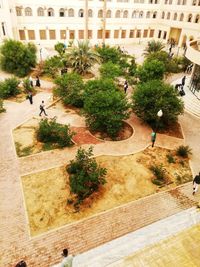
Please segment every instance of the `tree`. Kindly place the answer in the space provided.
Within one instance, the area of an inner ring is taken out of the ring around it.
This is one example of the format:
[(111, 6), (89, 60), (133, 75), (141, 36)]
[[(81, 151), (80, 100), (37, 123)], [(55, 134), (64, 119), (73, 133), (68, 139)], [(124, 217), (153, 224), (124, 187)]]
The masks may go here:
[(60, 42), (58, 42), (54, 47), (54, 48), (58, 53), (61, 58), (65, 53), (65, 44)]
[[(132, 98), (133, 101), (132, 106), (133, 110), (139, 118), (151, 125), (154, 128), (159, 127), (165, 128), (169, 125), (177, 121), (179, 115), (183, 113), (184, 107), (183, 101), (179, 97), (173, 86), (166, 84), (159, 80), (152, 80), (146, 83), (138, 84), (137, 88), (134, 91)], [(163, 116), (160, 119), (159, 124), (158, 121), (157, 113), (161, 108), (163, 112)]]
[(86, 86), (84, 97), (84, 110), (86, 117), (86, 122), (90, 129), (96, 131), (100, 131), (108, 135), (113, 138), (115, 138), (122, 127), (123, 121), (129, 117), (129, 110), (128, 112), (129, 105), (125, 96), (122, 92), (117, 89), (112, 80), (104, 79), (99, 80), (89, 81)]
[(113, 64), (110, 60), (109, 62), (102, 64), (100, 68), (100, 71), (102, 78), (108, 78), (112, 79), (117, 77), (121, 75), (122, 75), (122, 70), (121, 70), (119, 65), (115, 64)]
[(133, 55), (130, 60), (130, 63), (128, 69), (129, 75), (134, 76), (136, 72), (137, 66), (135, 59), (135, 58)]
[(12, 78), (8, 78), (1, 82), (0, 83), (0, 97), (6, 99), (4, 98), (8, 98), (14, 96), (15, 96), (20, 93), (19, 87), (18, 86), (20, 82), (17, 78), (13, 77)]
[(5, 112), (5, 109), (3, 105), (3, 99), (0, 98), (0, 113)]
[(35, 45), (30, 43), (26, 44), (21, 43), (21, 42), (9, 39), (10, 40), (5, 40), (3, 44), (0, 49), (1, 55), (1, 61), (0, 59), (1, 68), (6, 71), (10, 73), (12, 73), (20, 77), (24, 77), (26, 75), (30, 72), (31, 68), (35, 67), (36, 63), (36, 49)]
[(148, 61), (148, 60), (144, 62), (143, 65), (138, 67), (137, 71), (137, 75), (139, 78), (141, 82), (146, 82), (150, 80), (159, 79), (163, 79), (164, 74), (165, 70), (165, 66), (164, 65), (161, 61), (155, 60)]
[(44, 73), (48, 74), (49, 75), (53, 78), (55, 78), (59, 71), (60, 70), (64, 67), (64, 63), (63, 62), (59, 56), (55, 56), (51, 57), (49, 59), (45, 60), (44, 65)]
[(161, 51), (165, 46), (162, 42), (153, 40), (152, 40), (148, 42), (147, 46), (144, 51), (145, 51), (144, 54), (146, 56), (147, 56), (152, 53)]
[(69, 166), (67, 166), (67, 172), (68, 172), (70, 176), (69, 181), (70, 179), (70, 184), (71, 192), (75, 194), (77, 199), (76, 203), (74, 204), (75, 208), (79, 208), (79, 204), (86, 198), (88, 197), (94, 192), (98, 191), (98, 190), (100, 186), (105, 184), (106, 183), (106, 179), (105, 179), (107, 171), (106, 169), (99, 166), (94, 158), (90, 158), (93, 156), (92, 150), (93, 151), (92, 147), (90, 147), (87, 151), (81, 148), (78, 149), (77, 154), (75, 160), (71, 161)]
[(108, 46), (110, 45), (104, 45), (101, 47), (97, 47), (96, 49), (102, 59), (103, 63), (106, 63), (110, 61), (114, 64), (118, 64), (121, 58), (121, 53), (118, 48), (112, 47)]
[(76, 73), (68, 73), (58, 77), (55, 81), (55, 83), (57, 86), (55, 90), (55, 92), (58, 96), (62, 97), (62, 100), (66, 105), (69, 104), (73, 105), (77, 107), (82, 107), (83, 105), (83, 96), (84, 84), (82, 79), (80, 75)]
[(87, 73), (95, 63), (99, 63), (100, 61), (99, 55), (91, 48), (88, 41), (84, 42), (78, 42), (78, 46), (76, 47), (72, 47), (67, 53), (67, 59), (70, 63), (73, 70), (80, 74), (84, 74), (83, 75)]

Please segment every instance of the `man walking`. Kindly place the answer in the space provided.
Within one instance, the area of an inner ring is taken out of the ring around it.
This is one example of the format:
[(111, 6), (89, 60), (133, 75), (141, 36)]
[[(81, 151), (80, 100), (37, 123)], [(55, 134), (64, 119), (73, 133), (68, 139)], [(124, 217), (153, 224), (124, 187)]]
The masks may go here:
[(43, 112), (45, 116), (49, 116), (46, 114), (44, 101), (42, 99), (42, 103), (40, 105), (40, 112), (39, 116), (43, 115), (42, 114)]
[(184, 88), (186, 77), (185, 75), (182, 79), (181, 83)]
[(29, 92), (27, 97), (29, 100), (30, 104), (33, 104), (33, 96), (31, 92)]
[(74, 256), (70, 255), (68, 257), (68, 249), (63, 249), (63, 253), (62, 254), (63, 258), (62, 262), (53, 266), (54, 267), (71, 267), (73, 266), (73, 262)]
[(156, 140), (156, 132), (152, 132), (151, 135), (152, 147), (154, 147), (154, 144)]
[(196, 175), (193, 181), (193, 195), (197, 192), (199, 184), (200, 184), (200, 173), (199, 171), (199, 175)]
[(126, 94), (128, 87), (128, 82), (126, 80), (124, 83), (124, 90), (125, 94)]

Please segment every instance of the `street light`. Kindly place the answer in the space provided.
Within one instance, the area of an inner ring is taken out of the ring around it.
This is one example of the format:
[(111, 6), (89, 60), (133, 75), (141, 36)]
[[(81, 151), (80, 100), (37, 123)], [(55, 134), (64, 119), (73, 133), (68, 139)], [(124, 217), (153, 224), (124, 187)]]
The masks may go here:
[(154, 147), (154, 144), (156, 140), (156, 134), (158, 133), (156, 133), (158, 129), (158, 124), (160, 119), (163, 115), (163, 112), (161, 108), (157, 113), (157, 118), (158, 116), (157, 123), (155, 131), (153, 131), (151, 135), (152, 147)]
[(159, 119), (163, 116), (163, 112), (161, 108), (157, 113), (157, 115), (159, 118)]

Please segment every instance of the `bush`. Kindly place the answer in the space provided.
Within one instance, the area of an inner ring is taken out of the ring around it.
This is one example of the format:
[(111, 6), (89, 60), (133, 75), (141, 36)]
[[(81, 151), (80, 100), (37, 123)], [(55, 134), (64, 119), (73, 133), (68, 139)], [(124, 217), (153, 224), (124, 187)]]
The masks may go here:
[(5, 112), (5, 109), (3, 105), (3, 101), (0, 97), (0, 113)]
[(174, 158), (171, 154), (167, 154), (167, 157), (168, 163), (175, 163), (176, 162)]
[(121, 75), (122, 75), (122, 70), (121, 70), (119, 65), (115, 64), (113, 64), (110, 60), (109, 62), (102, 64), (100, 68), (100, 71), (102, 78), (108, 78), (113, 79)]
[(190, 154), (191, 155), (192, 154), (191, 149), (190, 150), (189, 146), (184, 146), (182, 145), (178, 147), (176, 151), (176, 154), (181, 157), (186, 158), (188, 158)]
[(0, 97), (3, 98), (8, 98), (14, 96), (15, 96), (20, 93), (20, 91), (18, 86), (20, 82), (17, 78), (13, 77), (12, 78), (8, 78), (1, 82), (0, 83)]
[[(91, 158), (92, 154), (93, 155), (92, 151), (92, 147), (90, 147), (88, 151), (85, 150), (81, 148), (78, 149), (77, 154), (75, 160), (72, 160), (67, 168), (67, 172), (68, 172), (70, 176), (69, 181), (70, 179), (70, 184), (71, 192), (75, 194), (76, 194), (77, 202), (75, 203), (75, 207), (77, 207), (77, 204), (81, 203), (84, 199), (90, 196), (93, 192), (98, 191), (100, 185), (104, 185), (106, 182), (105, 176), (106, 176), (107, 171), (106, 169), (99, 166), (94, 158)], [(70, 202), (72, 202), (71, 199)]]
[(132, 55), (128, 69), (128, 71), (129, 75), (134, 76), (136, 73), (137, 65), (135, 59), (134, 55), (133, 57)]
[(64, 54), (65, 52), (65, 44), (60, 42), (58, 42), (54, 47), (54, 48), (58, 53), (61, 58)]
[(55, 83), (57, 86), (54, 92), (59, 96), (63, 98), (62, 99), (63, 103), (67, 105), (70, 104), (77, 107), (83, 107), (83, 98), (84, 84), (82, 79), (80, 75), (75, 73), (68, 73), (70, 74), (65, 74), (59, 77), (55, 80)]
[[(171, 124), (177, 121), (179, 115), (183, 113), (184, 107), (183, 101), (178, 97), (177, 93), (174, 89), (174, 87), (163, 82), (158, 80), (153, 80), (146, 83), (138, 84), (132, 95), (133, 104), (132, 106), (133, 110), (137, 115), (141, 119), (151, 125), (152, 128), (167, 128)], [(161, 108), (163, 112), (163, 115), (158, 122), (158, 119), (157, 113)]]
[(129, 117), (129, 105), (125, 96), (115, 85), (112, 80), (104, 79), (96, 80), (90, 81), (86, 84), (86, 88), (84, 96), (84, 110), (86, 118), (86, 122), (90, 129), (94, 131), (99, 131), (105, 133), (112, 138), (115, 138), (122, 127), (123, 121)]
[(1, 61), (0, 59), (1, 68), (6, 71), (10, 73), (12, 73), (20, 77), (23, 77), (27, 75), (30, 71), (32, 67), (35, 67), (36, 63), (36, 49), (35, 45), (30, 43), (26, 44), (24, 44), (21, 42), (13, 40), (9, 39), (11, 40), (5, 40), (3, 44), (0, 49), (1, 55)]
[(119, 51), (120, 50), (114, 47), (110, 47), (109, 45), (104, 45), (101, 47), (97, 47), (96, 49), (102, 59), (103, 63), (106, 63), (110, 61), (111, 62), (114, 64), (118, 64), (120, 60), (121, 56), (121, 52)]
[(27, 93), (35, 91), (33, 90), (35, 89), (31, 86), (29, 78), (25, 78), (23, 81), (23, 85), (24, 91)]
[(150, 169), (153, 173), (155, 175), (156, 179), (162, 182), (164, 182), (166, 175), (166, 170), (164, 169), (162, 164), (158, 165), (155, 165), (150, 167)]
[(49, 119), (42, 119), (39, 124), (39, 128), (37, 132), (37, 137), (38, 141), (46, 143), (50, 143), (57, 144), (59, 148), (60, 147), (70, 146), (73, 145), (72, 138), (75, 133), (70, 131), (69, 125), (62, 125), (58, 123), (57, 123), (55, 119), (47, 120)]
[(44, 66), (44, 73), (45, 73), (53, 78), (55, 78), (59, 71), (60, 70), (64, 67), (64, 64), (59, 56), (54, 56), (50, 58), (46, 60), (45, 59)]

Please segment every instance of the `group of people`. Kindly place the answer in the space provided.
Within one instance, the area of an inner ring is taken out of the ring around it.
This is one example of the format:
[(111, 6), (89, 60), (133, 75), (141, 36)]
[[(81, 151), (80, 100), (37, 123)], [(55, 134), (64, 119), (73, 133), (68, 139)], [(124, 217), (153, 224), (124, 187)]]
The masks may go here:
[[(27, 96), (27, 98), (32, 106), (33, 103), (33, 96), (31, 91), (30, 91)], [(38, 87), (42, 86), (41, 85), (40, 80), (38, 76), (36, 76), (35, 86)], [(30, 75), (29, 80), (30, 85), (33, 89), (34, 86), (32, 77)]]
[(185, 94), (184, 88), (183, 90), (185, 84), (186, 78), (186, 77), (185, 75), (182, 79), (180, 84), (176, 84), (175, 87), (175, 89), (177, 89), (180, 95), (180, 96), (184, 96)]

